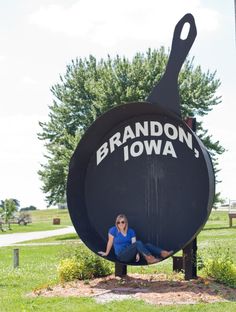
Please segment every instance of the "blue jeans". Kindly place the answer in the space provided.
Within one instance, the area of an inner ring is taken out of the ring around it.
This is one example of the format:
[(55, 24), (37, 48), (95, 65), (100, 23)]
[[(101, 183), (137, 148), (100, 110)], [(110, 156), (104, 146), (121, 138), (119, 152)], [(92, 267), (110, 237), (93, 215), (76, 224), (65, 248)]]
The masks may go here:
[(159, 247), (155, 246), (150, 243), (145, 244), (140, 241), (136, 241), (136, 242), (128, 246), (117, 255), (118, 260), (119, 260), (122, 262), (130, 262), (134, 260), (137, 253), (139, 253), (143, 255), (152, 255), (155, 257), (160, 257), (161, 253), (163, 249)]

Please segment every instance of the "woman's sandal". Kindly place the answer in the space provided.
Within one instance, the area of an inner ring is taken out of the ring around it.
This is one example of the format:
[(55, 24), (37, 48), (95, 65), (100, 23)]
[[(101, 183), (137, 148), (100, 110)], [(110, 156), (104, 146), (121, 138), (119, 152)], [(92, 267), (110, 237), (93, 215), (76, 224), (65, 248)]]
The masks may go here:
[(172, 250), (168, 252), (167, 251), (167, 255), (161, 258), (163, 258), (164, 259), (173, 255), (174, 253), (174, 251)]
[(161, 259), (157, 258), (153, 257), (155, 256), (150, 255), (146, 255), (144, 256), (148, 264), (152, 264), (157, 263), (161, 261)]

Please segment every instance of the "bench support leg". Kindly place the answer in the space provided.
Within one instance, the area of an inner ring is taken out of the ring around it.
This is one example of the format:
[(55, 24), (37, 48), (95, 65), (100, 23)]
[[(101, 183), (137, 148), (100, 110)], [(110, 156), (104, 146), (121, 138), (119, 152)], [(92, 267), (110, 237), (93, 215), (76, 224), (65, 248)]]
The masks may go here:
[(122, 264), (117, 262), (115, 262), (115, 276), (122, 277), (126, 276), (127, 274), (127, 265)]
[(180, 271), (184, 271), (185, 276), (185, 280), (196, 279), (197, 277), (197, 238), (196, 238), (188, 244), (183, 250), (183, 256), (176, 257), (175, 255), (173, 258), (173, 271), (180, 272)]
[(185, 280), (196, 279), (197, 277), (197, 238), (196, 238), (188, 244), (183, 250), (183, 267), (185, 274)]

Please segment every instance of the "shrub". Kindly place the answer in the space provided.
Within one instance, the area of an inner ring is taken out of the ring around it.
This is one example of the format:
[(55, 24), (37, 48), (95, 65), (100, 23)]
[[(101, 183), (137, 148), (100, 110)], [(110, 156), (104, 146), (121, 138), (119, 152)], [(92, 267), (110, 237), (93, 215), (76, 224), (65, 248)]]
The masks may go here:
[(232, 259), (229, 254), (229, 252), (225, 251), (222, 253), (214, 253), (213, 257), (209, 259), (206, 260), (204, 266), (204, 271), (207, 276), (213, 278), (217, 281), (221, 283), (225, 284), (231, 287), (235, 287), (236, 289), (236, 267), (233, 263)]
[(199, 252), (197, 255), (197, 268), (198, 270), (202, 270), (204, 267), (205, 266), (203, 257), (202, 256)]
[(58, 269), (59, 278), (61, 282), (67, 281), (71, 281), (75, 279), (85, 280), (97, 277), (101, 277), (109, 275), (113, 272), (113, 267), (111, 263), (105, 260), (93, 253), (85, 247), (80, 245), (75, 248), (72, 248), (63, 255), (67, 258), (62, 259), (59, 264)]
[(59, 276), (60, 281), (62, 282), (71, 281), (75, 279), (79, 278), (79, 272), (80, 270), (79, 265), (75, 258), (67, 258), (61, 260), (57, 269)]

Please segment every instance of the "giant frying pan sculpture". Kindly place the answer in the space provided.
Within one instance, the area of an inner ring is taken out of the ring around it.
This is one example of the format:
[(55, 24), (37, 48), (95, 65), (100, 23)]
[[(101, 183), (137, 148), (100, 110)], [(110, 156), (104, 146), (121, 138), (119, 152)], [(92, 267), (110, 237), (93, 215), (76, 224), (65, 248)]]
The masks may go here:
[[(108, 236), (108, 229), (112, 226), (117, 215), (123, 212), (128, 218), (130, 227), (134, 228), (138, 239), (161, 247), (176, 252), (188, 244), (202, 229), (211, 211), (214, 194), (214, 175), (212, 163), (209, 154), (200, 140), (181, 118), (177, 79), (182, 65), (193, 43), (197, 33), (194, 19), (191, 14), (186, 14), (177, 24), (175, 28), (170, 55), (165, 73), (160, 81), (151, 93), (146, 102), (138, 102), (121, 105), (108, 111), (96, 120), (86, 132), (77, 147), (71, 159), (67, 185), (67, 199), (70, 215), (74, 226), (78, 234), (87, 247), (96, 253), (100, 250), (105, 250)], [(179, 37), (185, 23), (191, 24), (187, 39), (183, 40)], [(119, 262), (112, 251), (107, 258), (112, 261)], [(143, 265), (145, 261), (140, 261), (134, 265)]]

